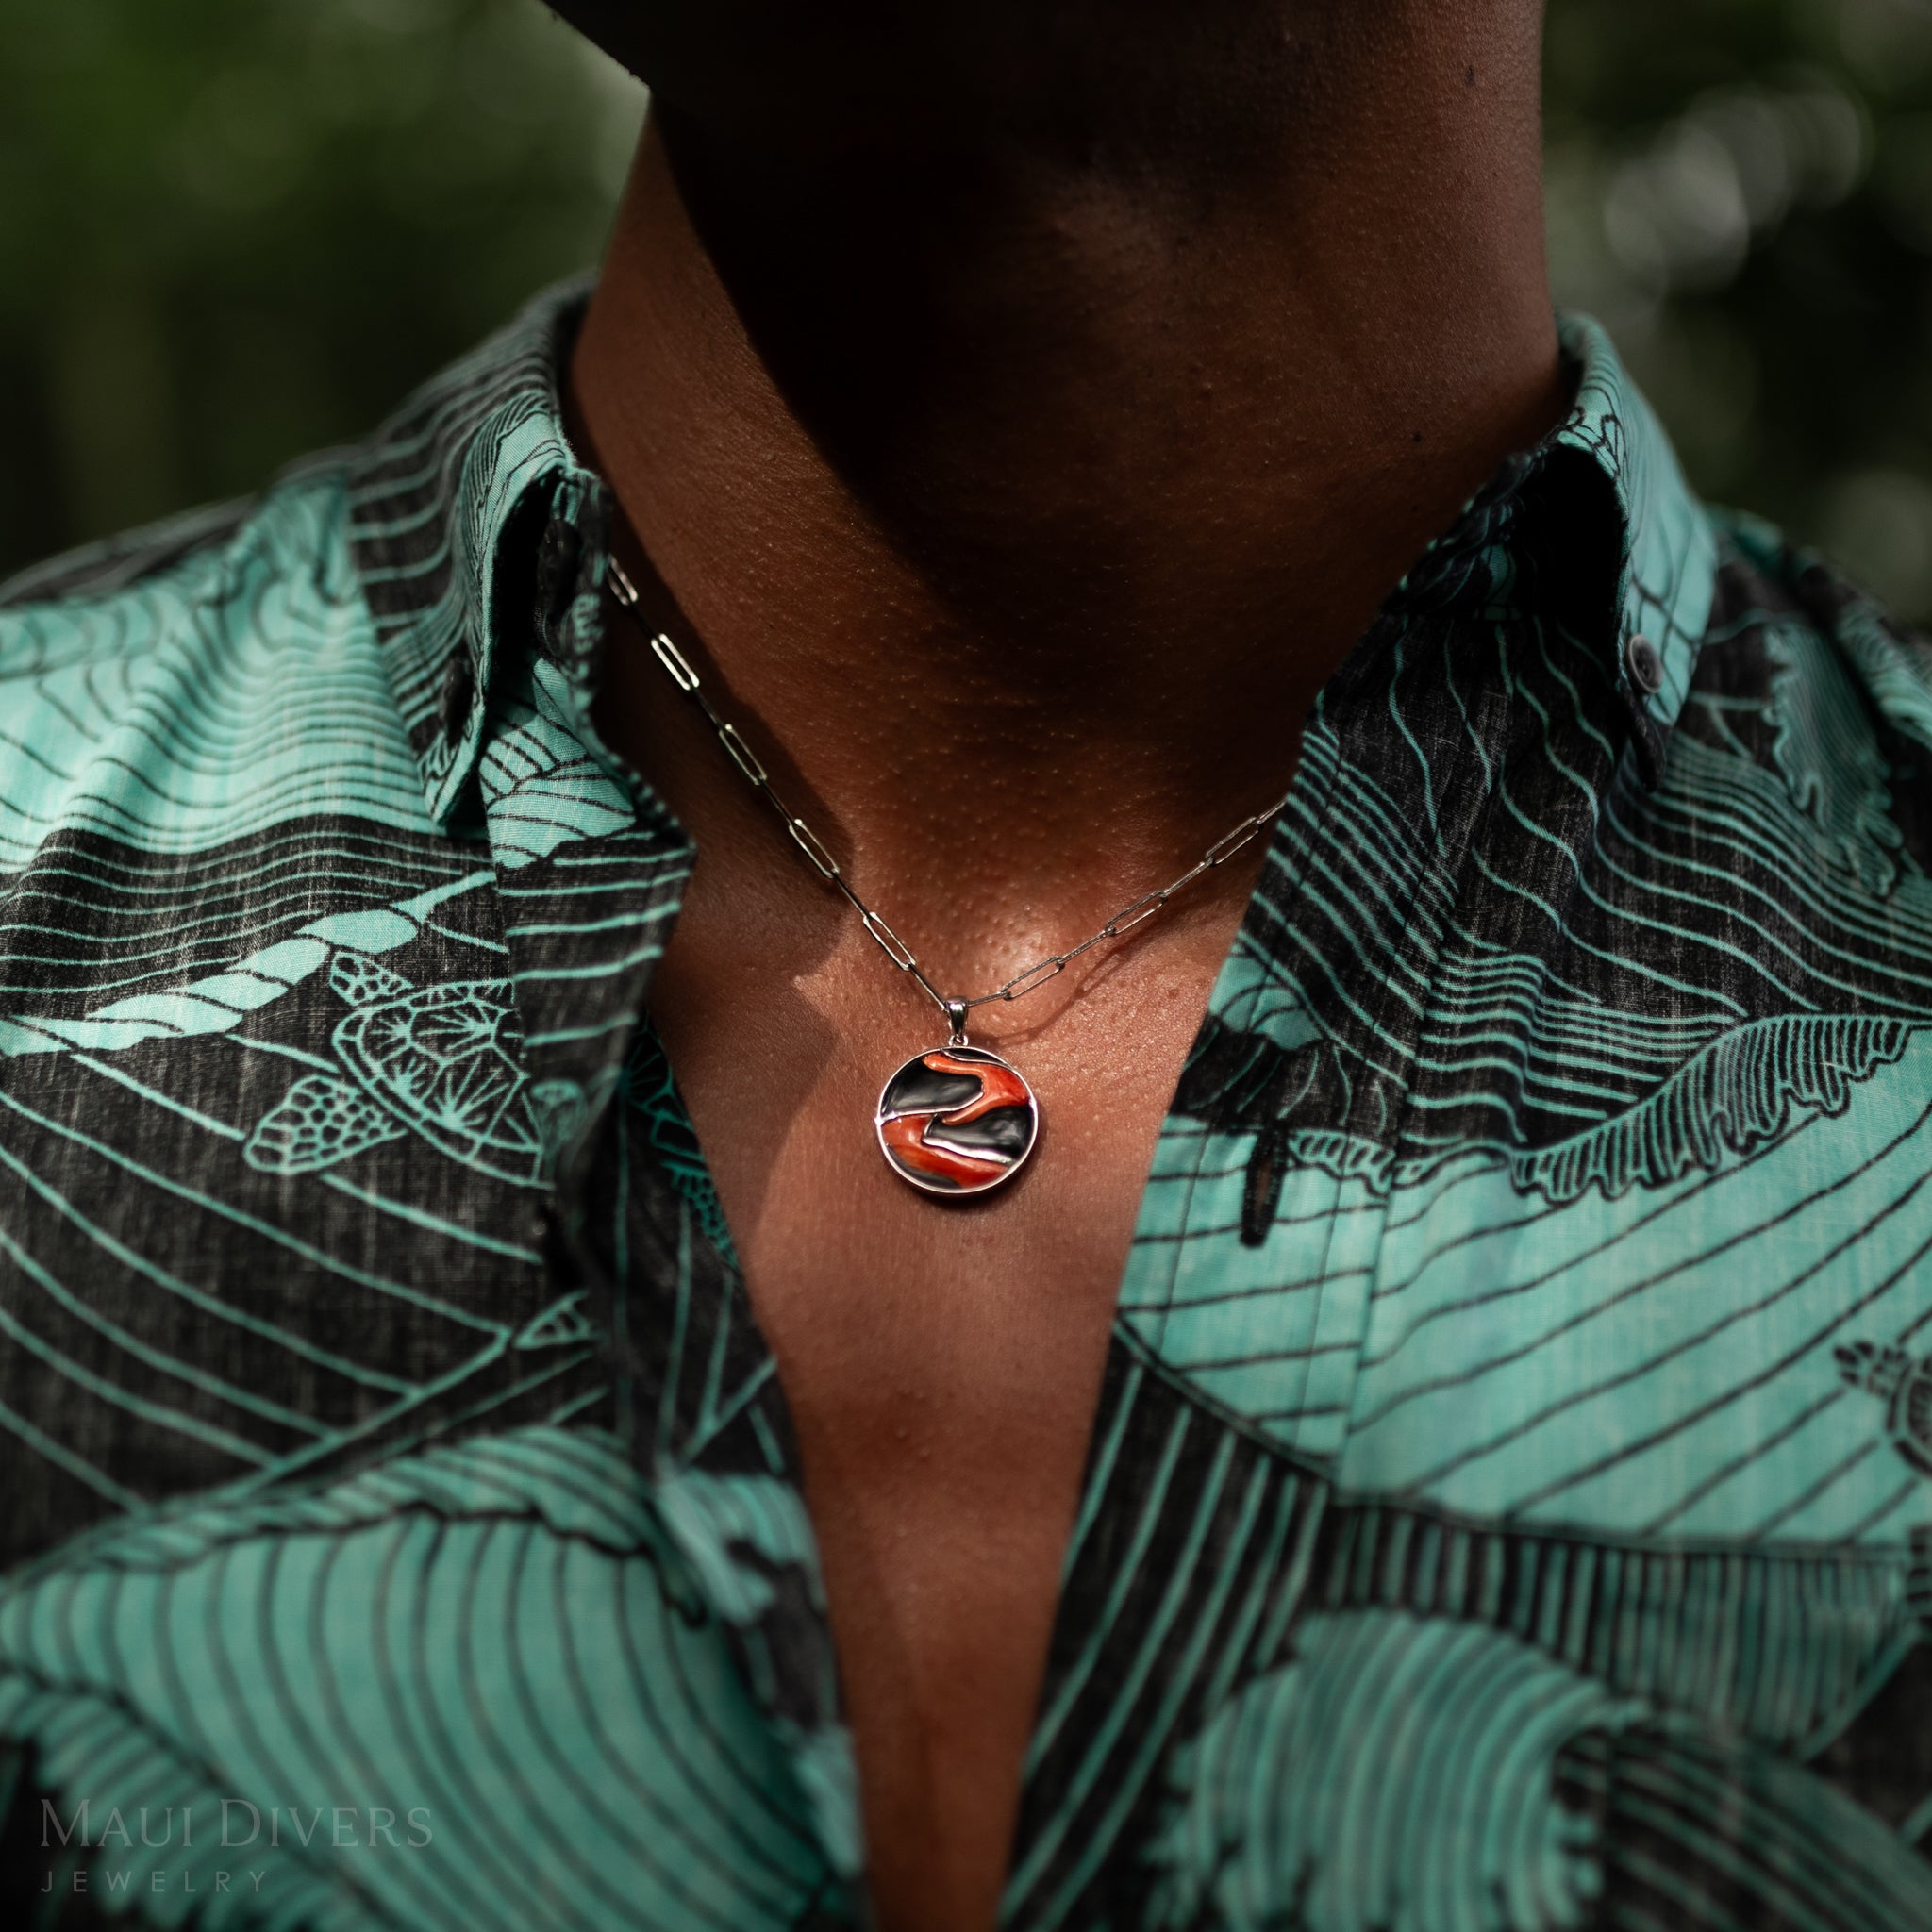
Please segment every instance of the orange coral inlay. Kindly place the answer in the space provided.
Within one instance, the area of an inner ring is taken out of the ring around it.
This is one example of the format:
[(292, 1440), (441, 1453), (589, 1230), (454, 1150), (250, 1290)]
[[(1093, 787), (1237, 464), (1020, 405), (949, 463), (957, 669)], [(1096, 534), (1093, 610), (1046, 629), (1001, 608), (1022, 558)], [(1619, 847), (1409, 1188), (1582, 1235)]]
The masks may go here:
[(963, 1107), (939, 1116), (942, 1124), (962, 1124), (1003, 1108), (1027, 1105), (1031, 1091), (1018, 1074), (1003, 1065), (974, 1060), (958, 1059), (942, 1049), (922, 1056), (924, 1065), (937, 1073), (977, 1077), (983, 1083), (980, 1097)]
[(977, 1187), (1003, 1174), (1009, 1163), (1005, 1158), (974, 1157), (948, 1148), (927, 1144), (923, 1137), (934, 1117), (914, 1115), (897, 1117), (883, 1124), (882, 1137), (896, 1159), (908, 1169), (969, 1188)]

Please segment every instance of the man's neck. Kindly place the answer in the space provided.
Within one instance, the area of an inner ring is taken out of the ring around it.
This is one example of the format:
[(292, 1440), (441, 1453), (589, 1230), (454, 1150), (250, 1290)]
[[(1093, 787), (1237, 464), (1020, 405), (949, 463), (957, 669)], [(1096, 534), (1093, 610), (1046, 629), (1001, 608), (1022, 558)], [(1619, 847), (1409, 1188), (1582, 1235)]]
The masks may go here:
[[(993, 801), (1032, 802), (1008, 864), (1046, 882), (1069, 822), (1105, 803), (1123, 874), (1158, 874), (1279, 789), (1307, 704), (1398, 577), (1505, 455), (1538, 439), (1564, 404), (1542, 258), (1536, 32), (1527, 7), (1430, 9), (1293, 108), (1287, 125), (1208, 168), (1055, 153), (1019, 138), (917, 154), (759, 155), (664, 115), (644, 140), (571, 373), (579, 424), (632, 528), (698, 633), (739, 709), (777, 741), (853, 848), (904, 877), (949, 853)], [(1512, 40), (1491, 16), (1525, 15)]]

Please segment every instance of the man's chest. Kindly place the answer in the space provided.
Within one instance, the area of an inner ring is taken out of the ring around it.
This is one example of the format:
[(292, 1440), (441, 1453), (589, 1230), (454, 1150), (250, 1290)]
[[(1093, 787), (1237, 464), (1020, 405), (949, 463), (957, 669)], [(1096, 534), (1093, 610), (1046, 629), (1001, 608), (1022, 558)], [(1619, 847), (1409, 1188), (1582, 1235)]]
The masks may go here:
[[(919, 1013), (863, 943), (835, 957), (741, 989), (708, 958), (707, 900), (698, 891), (653, 987), (654, 1024), (669, 1043), (795, 1428), (864, 1795), (872, 1888), (888, 1925), (980, 1927), (993, 1918), (1084, 1474), (1123, 1265), (1157, 1136), (1218, 960), (1192, 961), (1192, 989), (1167, 983), (1155, 1000), (1131, 974), (1088, 996), (1076, 977), (1036, 1024), (989, 1041), (1024, 1068), (1041, 1108), (1040, 1136), (1023, 1174), (993, 1193), (948, 1202), (909, 1186), (883, 1158), (873, 1121), (883, 1075), (919, 1041)], [(1123, 1037), (1137, 1041), (1134, 1059), (1113, 1050)]]

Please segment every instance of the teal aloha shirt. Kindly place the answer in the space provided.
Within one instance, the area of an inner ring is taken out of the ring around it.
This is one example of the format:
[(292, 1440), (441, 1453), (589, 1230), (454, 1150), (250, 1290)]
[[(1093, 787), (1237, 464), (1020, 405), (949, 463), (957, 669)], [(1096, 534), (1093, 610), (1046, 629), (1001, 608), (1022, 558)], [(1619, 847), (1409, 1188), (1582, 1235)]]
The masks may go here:
[[(1932, 1925), (1932, 693), (1927, 649), (1763, 525), (1700, 507), (1602, 333), (1569, 321), (1573, 415), (1492, 480), (1399, 587), (1315, 707), (1293, 790), (1163, 1130), (1123, 1284), (1004, 1901), (1014, 1932), (1461, 1932)], [(588, 722), (606, 620), (607, 493), (567, 445), (557, 379), (584, 291), (548, 295), (357, 449), (301, 467), (259, 497), (50, 563), (0, 591), (0, 1912), (13, 1924), (337, 1928), (835, 1928), (862, 1917), (865, 1864), (852, 1763), (791, 1425), (705, 1166), (647, 1012), (692, 856), (687, 838)]]

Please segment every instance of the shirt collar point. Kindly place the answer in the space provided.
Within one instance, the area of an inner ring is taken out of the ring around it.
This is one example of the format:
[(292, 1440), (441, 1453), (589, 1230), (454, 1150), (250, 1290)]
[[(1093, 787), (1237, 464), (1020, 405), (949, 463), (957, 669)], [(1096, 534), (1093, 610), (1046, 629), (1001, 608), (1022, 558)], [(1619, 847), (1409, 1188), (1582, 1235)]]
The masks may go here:
[(1666, 741), (1688, 696), (1715, 596), (1718, 542), (1710, 515), (1687, 480), (1668, 433), (1632, 379), (1604, 325), (1585, 315), (1562, 314), (1557, 321), (1563, 351), (1579, 369), (1572, 411), (1548, 440), (1544, 451), (1575, 450), (1606, 475), (1614, 492), (1621, 545), (1615, 631), (1617, 675), (1628, 687), (1628, 657), (1634, 639), (1644, 638), (1657, 653), (1662, 674), (1654, 690), (1632, 693), (1649, 722)]
[(541, 292), (495, 337), (419, 390), (353, 458), (349, 546), (367, 598), (391, 686), (418, 765), (425, 808), (434, 823), (447, 825), (477, 761), (501, 642), (534, 645), (534, 616), (528, 639), (499, 640), (508, 616), (499, 592), (507, 550), (528, 538), (532, 503), (550, 515), (565, 498), (580, 506), (602, 487), (578, 461), (564, 431), (559, 379), (591, 288), (583, 277)]

